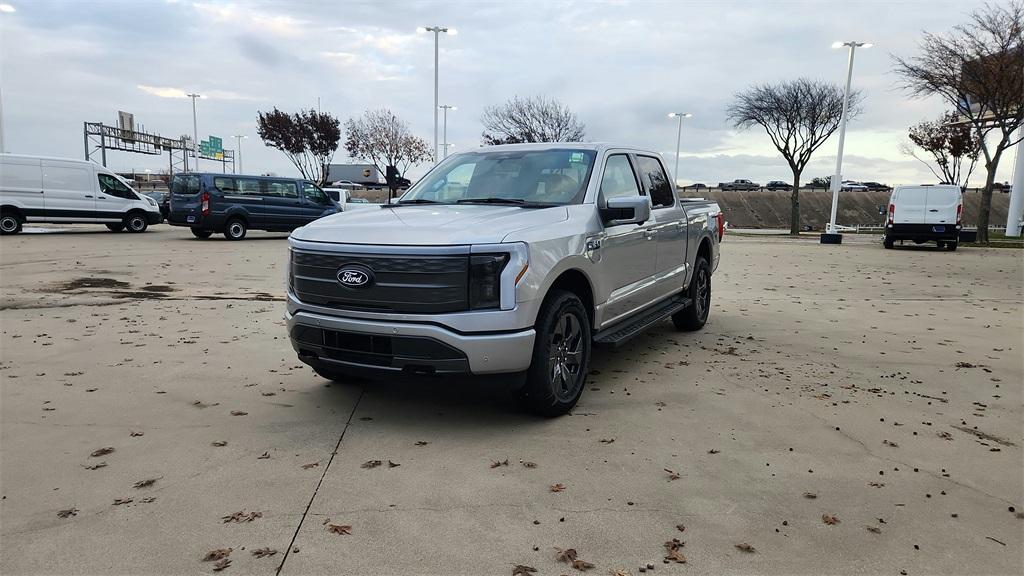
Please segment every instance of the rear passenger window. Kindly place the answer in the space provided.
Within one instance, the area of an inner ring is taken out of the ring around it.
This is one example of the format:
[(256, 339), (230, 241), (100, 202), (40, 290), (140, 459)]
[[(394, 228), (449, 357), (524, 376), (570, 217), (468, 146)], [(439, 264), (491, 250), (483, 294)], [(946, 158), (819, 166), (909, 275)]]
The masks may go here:
[(244, 195), (251, 195), (256, 196), (261, 195), (260, 184), (259, 180), (239, 178), (235, 180), (237, 188), (237, 193)]
[(171, 184), (171, 193), (177, 195), (192, 195), (199, 192), (199, 177), (194, 175), (175, 175)]
[(606, 163), (601, 185), (601, 192), (606, 200), (617, 197), (640, 196), (640, 191), (637, 185), (634, 173), (627, 156), (620, 154), (610, 156)]
[(281, 197), (298, 198), (298, 190), (295, 181), (267, 181), (267, 186), (266, 195), (269, 196)]
[(237, 190), (234, 178), (226, 177), (214, 177), (214, 186), (219, 190), (227, 194), (233, 194), (237, 192)]
[(647, 156), (637, 156), (637, 163), (641, 178), (651, 198), (653, 208), (657, 209), (674, 205), (674, 199), (673, 188), (658, 159)]

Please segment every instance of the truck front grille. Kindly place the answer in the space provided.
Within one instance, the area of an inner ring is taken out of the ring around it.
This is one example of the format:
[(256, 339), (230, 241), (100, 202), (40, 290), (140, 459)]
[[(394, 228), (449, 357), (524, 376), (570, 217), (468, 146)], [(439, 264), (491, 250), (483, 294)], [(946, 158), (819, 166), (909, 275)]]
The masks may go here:
[[(391, 255), (312, 252), (293, 250), (291, 263), (294, 280), (293, 291), (299, 300), (310, 304), (338, 309), (403, 313), (440, 313), (468, 310), (468, 279), (469, 257), (465, 255)], [(372, 272), (373, 280), (363, 287), (348, 287), (338, 280), (338, 271), (352, 264)]]

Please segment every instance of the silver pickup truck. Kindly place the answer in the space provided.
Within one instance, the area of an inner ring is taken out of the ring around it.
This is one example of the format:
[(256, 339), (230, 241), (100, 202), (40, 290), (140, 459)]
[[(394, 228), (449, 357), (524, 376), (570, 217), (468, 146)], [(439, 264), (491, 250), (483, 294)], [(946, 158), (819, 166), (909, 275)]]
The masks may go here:
[(354, 211), (325, 217), (294, 231), (290, 238), (286, 316), (290, 340), (300, 359), (326, 379), (341, 380), (348, 376), (396, 373), (481, 375), (515, 373), (524, 377), (523, 396), (535, 411), (548, 415), (564, 414), (576, 404), (584, 388), (593, 346), (618, 346), (647, 328), (670, 317), (679, 330), (700, 330), (709, 316), (712, 274), (717, 269), (724, 219), (716, 202), (679, 199), (658, 153), (607, 144), (549, 143), (492, 146), (447, 157), (398, 200), (375, 210)]

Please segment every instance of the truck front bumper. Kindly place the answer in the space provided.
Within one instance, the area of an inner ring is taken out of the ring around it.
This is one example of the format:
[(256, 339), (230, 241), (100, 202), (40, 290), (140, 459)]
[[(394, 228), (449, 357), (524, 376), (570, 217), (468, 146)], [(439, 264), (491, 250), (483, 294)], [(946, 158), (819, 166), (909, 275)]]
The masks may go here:
[(535, 335), (533, 328), (508, 332), (460, 333), (435, 324), (370, 320), (333, 316), (299, 310), (286, 313), (289, 338), (301, 361), (314, 367), (352, 369), (364, 372), (434, 374), (488, 374), (521, 372), (530, 367)]

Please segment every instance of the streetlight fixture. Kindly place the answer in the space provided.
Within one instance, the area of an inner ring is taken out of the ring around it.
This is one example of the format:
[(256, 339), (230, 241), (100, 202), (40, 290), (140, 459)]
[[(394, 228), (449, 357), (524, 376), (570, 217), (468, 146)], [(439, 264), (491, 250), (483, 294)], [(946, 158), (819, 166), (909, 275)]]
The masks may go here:
[(241, 140), (248, 137), (245, 135), (235, 135), (233, 136), (236, 140), (236, 152), (237, 156), (236, 161), (236, 173), (243, 173), (242, 166)]
[(438, 111), (439, 107), (438, 98), (438, 86), (439, 34), (444, 33), (451, 35), (457, 35), (457, 29), (439, 26), (417, 28), (421, 32), (434, 32), (434, 127), (433, 152), (435, 165), (438, 161)]
[(447, 128), (447, 114), (449, 110), (455, 111), (457, 108), (456, 106), (444, 104), (438, 107), (443, 110), (443, 158), (446, 158), (448, 153)]
[(831, 182), (832, 200), (830, 221), (826, 230), (820, 237), (820, 243), (838, 244), (842, 243), (842, 237), (836, 226), (836, 222), (839, 192), (842, 185), (842, 165), (850, 95), (855, 52), (856, 48), (872, 48), (872, 43), (853, 41), (837, 41), (832, 44), (833, 49), (848, 47), (848, 65), (841, 117), (836, 165), (835, 171)]
[(667, 115), (670, 118), (678, 118), (677, 145), (675, 159), (675, 167), (673, 176), (676, 182), (678, 182), (678, 167), (680, 151), (682, 119), (692, 117), (692, 113), (672, 112)]
[(197, 123), (196, 102), (197, 98), (202, 98), (201, 94), (194, 93), (190, 93), (186, 96), (192, 99), (194, 132), (193, 135), (193, 151), (195, 158), (195, 171), (198, 172), (199, 164), (198, 139)]

